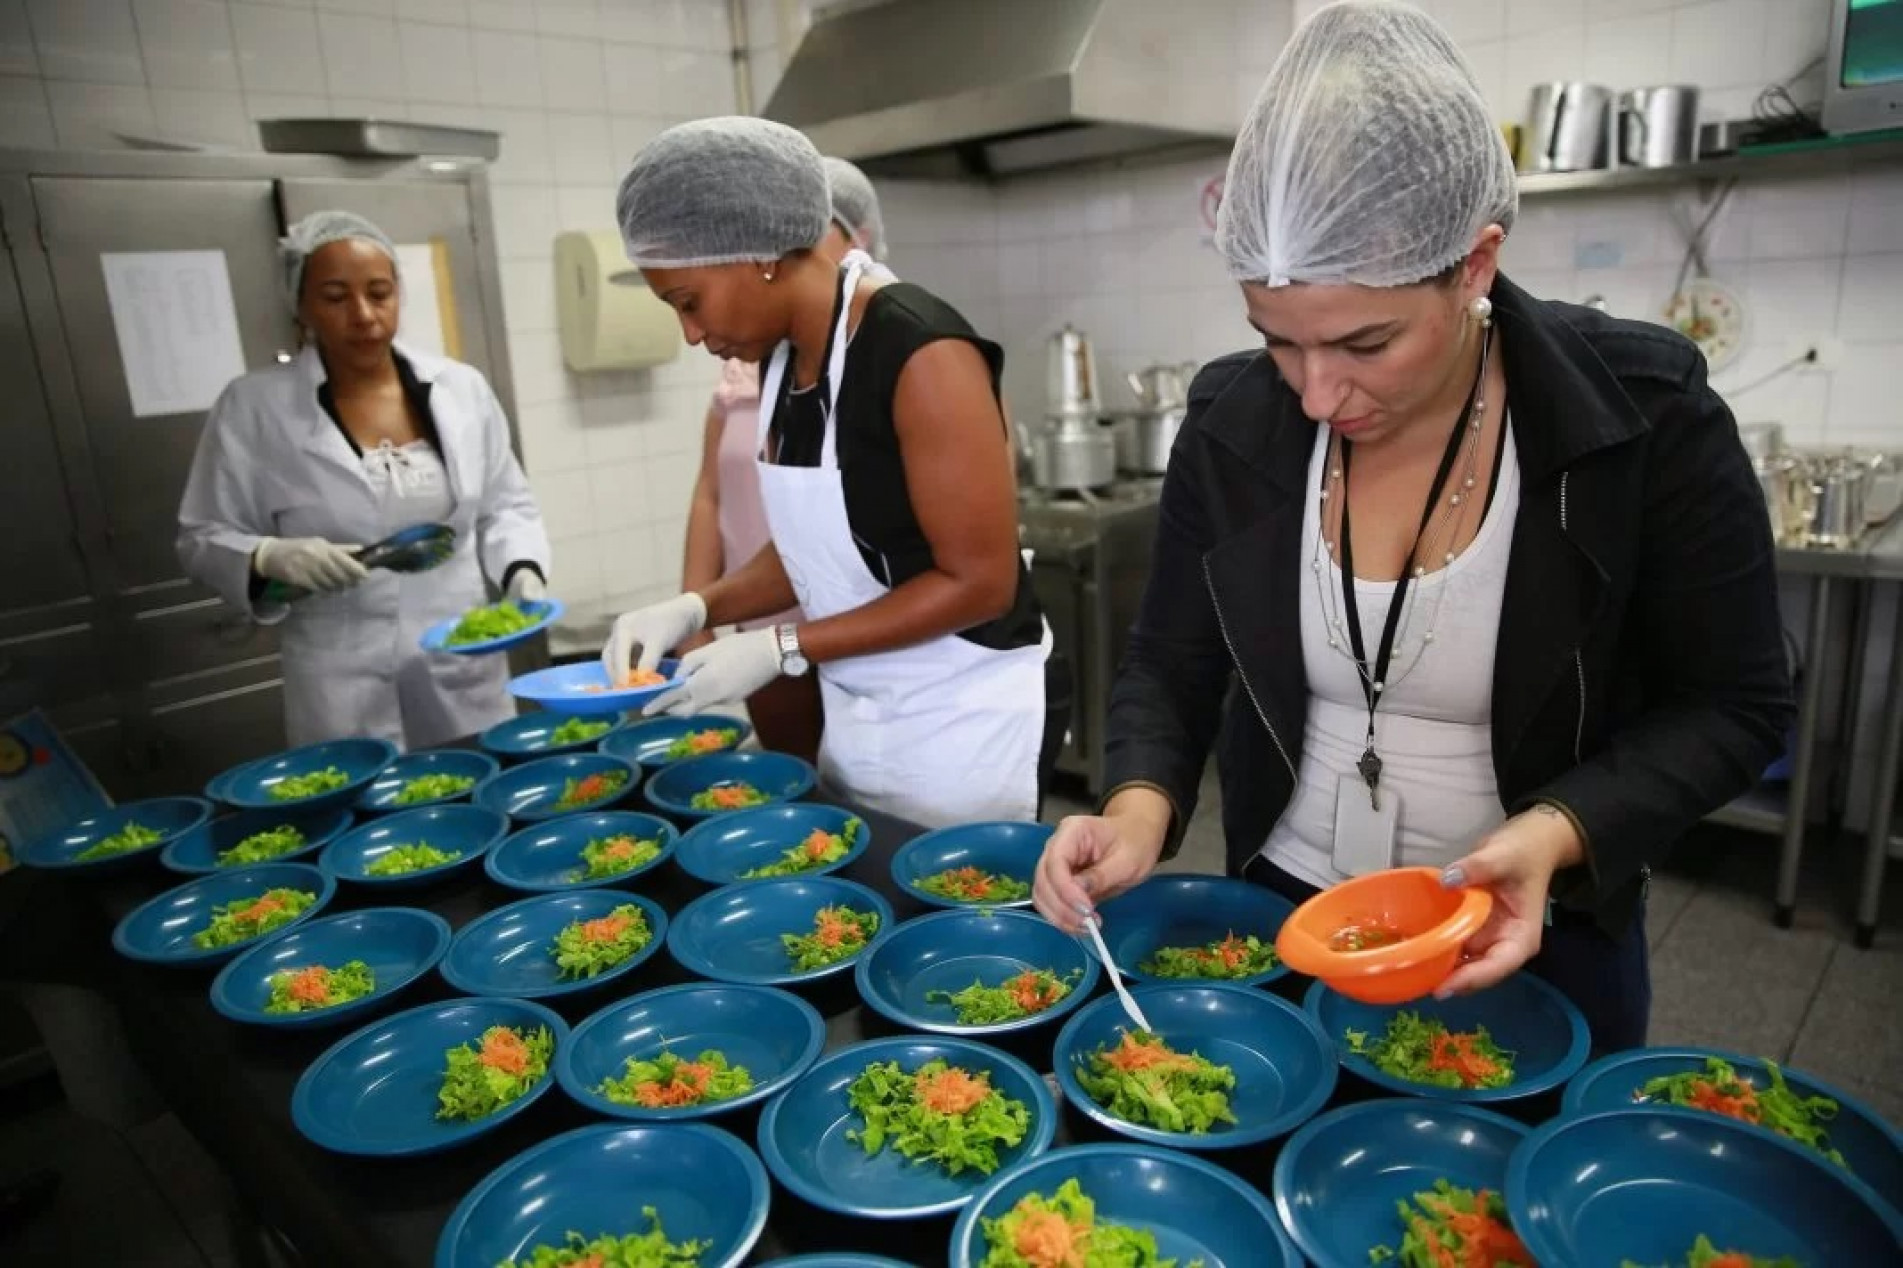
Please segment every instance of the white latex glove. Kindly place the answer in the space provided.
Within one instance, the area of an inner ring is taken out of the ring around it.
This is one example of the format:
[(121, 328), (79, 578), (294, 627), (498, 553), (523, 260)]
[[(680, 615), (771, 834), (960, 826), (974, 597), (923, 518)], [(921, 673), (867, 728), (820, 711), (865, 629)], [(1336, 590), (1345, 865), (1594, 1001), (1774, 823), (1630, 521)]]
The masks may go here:
[(253, 565), (258, 574), (304, 590), (332, 592), (345, 590), (361, 582), (367, 575), (367, 570), (354, 556), (355, 547), (313, 537), (289, 539), (268, 537), (261, 539), (253, 554)]
[(532, 568), (520, 568), (515, 571), (509, 581), (505, 597), (518, 605), (543, 601), (546, 597), (547, 589), (543, 579)]
[(688, 678), (685, 685), (650, 702), (643, 710), (644, 717), (662, 713), (682, 715), (698, 714), (714, 704), (743, 700), (781, 675), (781, 655), (775, 630), (771, 626), (727, 636), (682, 657), (680, 673)]
[(622, 681), (631, 669), (653, 670), (667, 652), (676, 648), (703, 628), (707, 613), (704, 601), (696, 594), (689, 592), (617, 617), (602, 654), (602, 663), (611, 684)]

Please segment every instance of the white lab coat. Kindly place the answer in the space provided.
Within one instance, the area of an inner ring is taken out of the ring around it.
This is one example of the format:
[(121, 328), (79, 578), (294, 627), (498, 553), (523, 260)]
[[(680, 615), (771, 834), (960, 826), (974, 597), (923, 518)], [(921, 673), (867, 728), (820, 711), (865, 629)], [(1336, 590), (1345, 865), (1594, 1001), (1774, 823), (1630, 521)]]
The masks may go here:
[(510, 564), (526, 560), (548, 574), (551, 550), (541, 516), (512, 451), (503, 408), (479, 370), (397, 345), (419, 380), (432, 385), (429, 400), (454, 506), (448, 520), (458, 535), (451, 559), (432, 571), (407, 576), (377, 569), (350, 591), (306, 597), (290, 605), (251, 602), (251, 557), (262, 536), (319, 538), (365, 545), (388, 534), (386, 500), (317, 396), (327, 372), (315, 349), (307, 347), (293, 362), (244, 375), (227, 386), (207, 418), (181, 504), (177, 548), (184, 570), (263, 624), (283, 623), (281, 647), (288, 740), (293, 745), (344, 736), (376, 736), (413, 750), (477, 732), (516, 712), (506, 690), (506, 657), (425, 653), (418, 640), (428, 625), (487, 601), (484, 577), (498, 583)]

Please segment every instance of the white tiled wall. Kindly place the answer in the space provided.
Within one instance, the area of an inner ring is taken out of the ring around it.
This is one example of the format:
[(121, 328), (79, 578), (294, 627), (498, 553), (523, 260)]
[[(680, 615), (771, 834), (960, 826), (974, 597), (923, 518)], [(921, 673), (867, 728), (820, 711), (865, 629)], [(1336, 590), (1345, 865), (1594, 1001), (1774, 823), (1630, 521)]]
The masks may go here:
[[(502, 134), (502, 156), (490, 174), (518, 408), (528, 470), (555, 538), (557, 592), (585, 614), (672, 592), (679, 575), (682, 522), (716, 363), (696, 348), (652, 373), (576, 376), (563, 367), (555, 334), (551, 239), (559, 230), (612, 228), (614, 187), (640, 144), (673, 122), (735, 108), (726, 0), (0, 0), (0, 147), (121, 148), (118, 132), (244, 150), (257, 149), (255, 120), (274, 117), (367, 114), (494, 129)], [(779, 39), (775, 0), (755, 1), (770, 45)]]

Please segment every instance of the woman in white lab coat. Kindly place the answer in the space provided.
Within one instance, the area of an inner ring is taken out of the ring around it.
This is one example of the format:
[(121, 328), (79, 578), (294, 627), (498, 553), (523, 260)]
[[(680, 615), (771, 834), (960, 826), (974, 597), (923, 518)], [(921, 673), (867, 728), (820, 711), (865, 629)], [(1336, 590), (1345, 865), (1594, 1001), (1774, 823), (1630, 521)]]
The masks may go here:
[[(300, 220), (281, 243), (289, 299), (308, 338), (294, 361), (241, 376), (226, 388), (208, 417), (182, 501), (177, 546), (184, 570), (263, 624), (279, 624), (288, 740), (295, 745), (344, 736), (376, 736), (413, 750), (471, 734), (512, 715), (505, 658), (424, 652), (418, 640), (428, 625), (489, 601), (486, 580), (515, 600), (542, 598), (551, 552), (540, 515), (511, 447), (505, 414), (483, 375), (471, 366), (396, 344), (400, 291), (394, 246), (375, 225), (351, 213), (326, 210)], [(450, 559), (432, 571), (407, 575), (363, 568), (352, 551), (414, 524), (447, 523), (457, 534)], [(271, 582), (316, 593), (286, 604), (266, 591)]]

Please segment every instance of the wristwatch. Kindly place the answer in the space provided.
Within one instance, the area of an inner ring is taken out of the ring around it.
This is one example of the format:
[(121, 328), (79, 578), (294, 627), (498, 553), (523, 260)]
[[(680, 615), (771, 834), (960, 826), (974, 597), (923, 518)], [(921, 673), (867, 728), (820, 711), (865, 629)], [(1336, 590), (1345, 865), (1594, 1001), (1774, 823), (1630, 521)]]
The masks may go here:
[(808, 673), (811, 664), (802, 653), (796, 626), (789, 623), (776, 626), (774, 630), (779, 650), (781, 673), (787, 676), (798, 677)]

